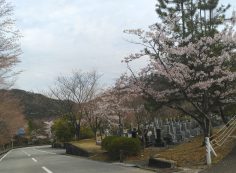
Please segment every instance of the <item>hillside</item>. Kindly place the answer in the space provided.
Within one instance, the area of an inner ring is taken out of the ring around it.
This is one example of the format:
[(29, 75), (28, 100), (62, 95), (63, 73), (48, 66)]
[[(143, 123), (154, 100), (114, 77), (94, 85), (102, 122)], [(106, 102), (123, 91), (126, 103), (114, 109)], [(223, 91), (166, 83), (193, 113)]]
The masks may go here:
[(41, 94), (38, 94), (17, 89), (13, 89), (8, 91), (6, 90), (0, 90), (0, 92), (7, 92), (18, 100), (20, 101), (20, 103), (23, 108), (23, 112), (27, 119), (53, 119), (58, 116), (58, 114), (60, 106), (60, 101), (53, 99), (47, 97)]

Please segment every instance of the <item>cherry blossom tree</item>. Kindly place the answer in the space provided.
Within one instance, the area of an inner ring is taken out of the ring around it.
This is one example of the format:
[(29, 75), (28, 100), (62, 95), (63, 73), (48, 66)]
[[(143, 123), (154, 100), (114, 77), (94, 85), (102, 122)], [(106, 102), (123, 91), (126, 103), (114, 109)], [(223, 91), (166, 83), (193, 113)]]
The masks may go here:
[[(144, 49), (137, 53), (131, 55), (125, 58), (125, 62), (127, 63), (132, 75), (128, 77), (130, 85), (133, 89), (133, 91), (153, 100), (160, 107), (164, 105), (179, 110), (195, 119), (202, 127), (205, 136), (210, 136), (211, 132), (211, 115), (221, 107), (235, 102), (236, 91), (235, 88), (236, 73), (232, 71), (232, 67), (231, 63), (235, 54), (236, 38), (236, 34), (232, 25), (228, 24), (221, 30), (212, 35), (204, 35), (200, 38), (193, 35), (184, 38), (175, 34), (173, 27), (180, 18), (176, 15), (165, 17), (166, 24), (157, 23), (149, 27), (149, 31), (145, 31), (140, 29), (134, 30), (126, 30), (127, 33), (135, 35), (138, 39), (137, 43), (143, 45)], [(144, 57), (149, 57), (149, 64), (137, 74), (133, 72), (129, 65), (129, 62)]]
[(20, 45), (19, 40), (20, 36), (19, 32), (16, 28), (15, 25), (15, 21), (12, 16), (13, 14), (13, 9), (12, 5), (8, 3), (4, 0), (0, 0), (0, 88), (4, 88), (8, 87), (12, 85), (12, 81), (9, 80), (9, 78), (17, 74), (11, 70), (19, 61), (19, 56), (21, 53)]
[(107, 109), (108, 107), (107, 105), (108, 103), (104, 101), (100, 94), (99, 96), (98, 96), (94, 99), (86, 103), (86, 104), (84, 107), (84, 116), (82, 121), (82, 125), (85, 126), (89, 126), (87, 127), (91, 128), (95, 135), (99, 130), (100, 134), (102, 134), (103, 129), (107, 126), (108, 126), (110, 118), (108, 117), (108, 113)]
[(104, 127), (109, 128), (115, 128), (119, 130), (118, 134), (122, 136), (123, 131), (124, 121), (128, 115), (128, 112), (130, 112), (130, 108), (126, 105), (128, 98), (131, 95), (128, 91), (127, 83), (123, 79), (121, 75), (121, 78), (117, 80), (114, 86), (108, 89), (107, 89), (101, 93), (94, 99), (88, 102), (86, 107), (85, 105), (86, 112), (84, 115), (84, 122), (89, 125), (92, 129), (97, 130), (103, 131)]
[(123, 119), (125, 115), (124, 105), (124, 96), (120, 88), (118, 88), (114, 87), (105, 91), (101, 97), (101, 101), (98, 104), (98, 108), (97, 113), (100, 113), (100, 117), (106, 117), (107, 120), (110, 125), (114, 127), (118, 127), (119, 131), (119, 135), (122, 135), (123, 127)]

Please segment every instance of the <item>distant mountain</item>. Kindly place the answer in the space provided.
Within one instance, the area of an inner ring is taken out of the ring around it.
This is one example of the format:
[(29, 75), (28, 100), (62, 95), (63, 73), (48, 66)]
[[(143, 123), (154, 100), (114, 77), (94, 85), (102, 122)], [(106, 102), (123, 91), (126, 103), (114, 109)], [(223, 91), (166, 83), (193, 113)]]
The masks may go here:
[(27, 119), (53, 119), (59, 116), (60, 101), (53, 99), (47, 97), (41, 94), (38, 94), (17, 89), (13, 89), (8, 91), (6, 90), (0, 90), (0, 92), (7, 92), (14, 97), (19, 100), (21, 105), (22, 105), (24, 112), (25, 115)]

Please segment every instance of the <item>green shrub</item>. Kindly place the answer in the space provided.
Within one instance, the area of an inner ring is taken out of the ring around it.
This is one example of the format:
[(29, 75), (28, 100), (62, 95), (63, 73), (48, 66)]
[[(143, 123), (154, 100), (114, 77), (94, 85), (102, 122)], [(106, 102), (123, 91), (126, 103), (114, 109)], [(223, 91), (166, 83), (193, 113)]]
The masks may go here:
[(104, 137), (106, 138), (102, 140), (102, 145), (101, 143), (102, 149), (104, 149), (108, 151), (111, 146), (113, 140), (120, 137), (116, 136), (106, 136), (108, 137)]
[(81, 127), (80, 132), (80, 139), (88, 139), (96, 137), (95, 136), (95, 135), (91, 128), (85, 127)]
[(136, 155), (140, 152), (141, 148), (141, 144), (139, 140), (135, 138), (120, 137), (116, 137), (112, 136), (111, 137), (107, 137), (103, 140), (102, 145), (103, 148), (108, 151), (109, 156), (113, 159), (118, 159), (120, 155), (120, 151), (123, 150), (124, 154), (127, 156)]
[(52, 132), (55, 136), (57, 140), (58, 141), (63, 142), (67, 142), (73, 139), (75, 132), (75, 130), (72, 124), (67, 118), (63, 117), (61, 118), (60, 118), (56, 120), (55, 121), (52, 127)]

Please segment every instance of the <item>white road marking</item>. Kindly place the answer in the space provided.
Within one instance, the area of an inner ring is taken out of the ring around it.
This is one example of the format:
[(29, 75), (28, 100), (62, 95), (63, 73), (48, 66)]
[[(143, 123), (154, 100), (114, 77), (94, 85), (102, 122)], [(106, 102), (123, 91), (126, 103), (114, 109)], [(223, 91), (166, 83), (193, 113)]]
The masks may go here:
[(42, 169), (48, 173), (54, 173), (51, 171), (47, 168), (43, 166)]
[(34, 158), (31, 159), (35, 162), (36, 162), (38, 161)]
[(52, 154), (57, 154), (55, 153), (46, 151), (37, 149), (34, 148), (34, 150), (45, 153)]
[(22, 150), (22, 152), (28, 156), (28, 157), (32, 156), (30, 154)]
[(5, 154), (0, 160), (0, 162), (10, 153), (11, 153), (12, 150), (11, 150)]

